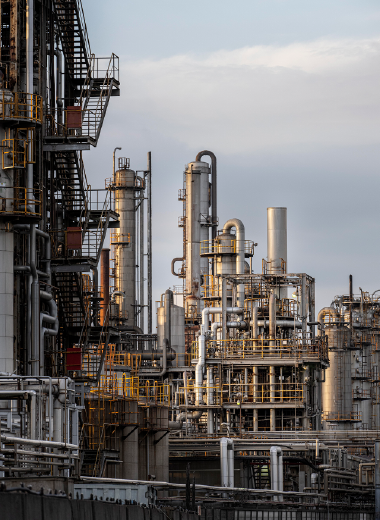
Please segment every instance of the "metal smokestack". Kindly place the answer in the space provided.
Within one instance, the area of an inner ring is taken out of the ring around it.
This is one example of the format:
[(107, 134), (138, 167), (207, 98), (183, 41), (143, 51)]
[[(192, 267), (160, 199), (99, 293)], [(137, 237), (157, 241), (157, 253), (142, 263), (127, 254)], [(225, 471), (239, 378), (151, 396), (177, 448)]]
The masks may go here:
[(287, 208), (283, 207), (272, 207), (267, 209), (267, 251), (268, 273), (273, 274), (280, 274), (288, 271), (287, 266)]

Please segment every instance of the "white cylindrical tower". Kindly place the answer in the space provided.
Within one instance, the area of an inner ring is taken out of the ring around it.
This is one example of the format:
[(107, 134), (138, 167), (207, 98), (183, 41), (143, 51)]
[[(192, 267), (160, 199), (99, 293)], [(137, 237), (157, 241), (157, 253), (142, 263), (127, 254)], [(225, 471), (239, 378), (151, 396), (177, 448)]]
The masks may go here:
[(211, 170), (206, 162), (195, 162), (189, 163), (185, 173), (186, 175), (186, 220), (185, 224), (186, 228), (186, 303), (185, 308), (187, 314), (199, 313), (201, 310), (200, 304), (201, 288), (201, 274), (206, 275), (208, 272), (208, 262), (207, 258), (200, 258), (200, 252), (201, 242), (209, 239), (210, 220), (209, 217), (209, 185), (208, 176)]
[(115, 193), (115, 209), (120, 217), (120, 227), (116, 233), (112, 244), (115, 248), (115, 266), (116, 270), (115, 285), (116, 291), (120, 291), (124, 295), (118, 295), (117, 300), (119, 304), (120, 316), (123, 324), (132, 327), (136, 326), (136, 211), (136, 193), (144, 189), (144, 180), (137, 176), (136, 172), (129, 168), (129, 159), (123, 158), (119, 158), (119, 167), (115, 175), (114, 185)]
[(287, 208), (283, 207), (271, 207), (267, 209), (267, 250), (268, 272), (271, 274), (279, 274), (287, 272)]

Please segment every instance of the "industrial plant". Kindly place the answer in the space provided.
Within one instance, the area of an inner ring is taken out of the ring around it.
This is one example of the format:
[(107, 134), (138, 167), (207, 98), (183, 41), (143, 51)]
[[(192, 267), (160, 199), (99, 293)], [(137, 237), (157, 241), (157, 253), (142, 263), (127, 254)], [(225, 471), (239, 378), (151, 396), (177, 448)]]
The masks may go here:
[(0, 506), (5, 518), (103, 519), (304, 520), (374, 520), (380, 504), (380, 293), (371, 288), (354, 293), (352, 276), (347, 272), (347, 294), (332, 296), (331, 306), (315, 309), (315, 277), (305, 272), (292, 272), (287, 253), (287, 207), (269, 207), (258, 224), (267, 230), (267, 248), (256, 245), (254, 236), (246, 236), (245, 223), (232, 214), (225, 223), (218, 219), (217, 156), (207, 149), (190, 158), (184, 172), (178, 172), (178, 226), (184, 231), (177, 258), (167, 258), (167, 269), (172, 271), (173, 287), (164, 287), (156, 307), (152, 292), (153, 251), (152, 230), (155, 177), (151, 152), (134, 164), (121, 155), (122, 141), (113, 151), (113, 164), (101, 190), (91, 188), (92, 174), (86, 175), (82, 152), (97, 146), (108, 107), (120, 93), (119, 56), (97, 57), (92, 53), (81, 0), (1, 0), (0, 101), (1, 163), (0, 182)]

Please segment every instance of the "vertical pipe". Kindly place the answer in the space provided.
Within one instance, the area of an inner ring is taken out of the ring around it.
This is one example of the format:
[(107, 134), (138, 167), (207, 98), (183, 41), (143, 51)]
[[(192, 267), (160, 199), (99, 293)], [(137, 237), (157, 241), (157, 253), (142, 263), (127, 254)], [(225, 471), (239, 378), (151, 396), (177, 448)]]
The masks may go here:
[[(275, 367), (270, 365), (269, 369), (270, 389), (270, 401), (271, 403), (275, 403)], [(275, 416), (275, 409), (270, 409), (270, 431), (275, 431), (276, 429)]]
[(141, 194), (142, 199), (140, 203), (140, 254), (139, 263), (140, 267), (139, 271), (140, 277), (140, 296), (139, 294), (140, 326), (143, 333), (144, 331), (144, 318), (145, 310), (144, 279), (144, 264), (145, 258), (144, 235), (144, 193)]
[[(213, 374), (213, 370), (211, 366), (207, 366), (207, 404), (211, 407), (214, 403)], [(214, 434), (214, 412), (212, 408), (208, 408), (207, 415), (207, 433), (211, 435)]]
[(206, 150), (198, 153), (196, 157), (196, 162), (201, 161), (202, 157), (206, 155), (211, 158), (211, 167), (212, 181), (211, 190), (212, 220), (212, 240), (216, 239), (217, 233), (218, 220), (217, 213), (217, 160), (215, 155), (213, 152)]
[(220, 456), (221, 478), (221, 486), (224, 487), (228, 487), (229, 485), (229, 473), (227, 446), (228, 448), (228, 439), (224, 437), (220, 439)]
[(232, 439), (228, 439), (227, 453), (228, 463), (228, 478), (229, 484), (228, 482), (229, 487), (234, 487), (234, 447)]
[[(271, 489), (278, 492), (278, 455), (277, 453), (278, 449), (275, 445), (270, 448), (270, 462), (271, 484)], [(277, 501), (278, 497), (276, 495), (272, 497), (274, 501)]]
[[(287, 271), (287, 208), (281, 207), (273, 207), (271, 208), (267, 208), (267, 250), (268, 272), (275, 275), (280, 275)], [(287, 298), (287, 288), (283, 287), (277, 291), (277, 297), (280, 299)]]
[[(253, 340), (257, 340), (258, 336), (258, 308), (256, 307), (254, 307), (252, 313), (252, 338)], [(256, 341), (255, 343), (254, 341), (254, 347), (258, 346), (257, 345)]]
[[(309, 289), (310, 293), (309, 306), (310, 318), (310, 322), (314, 323), (315, 321), (315, 281), (313, 278), (310, 284)], [(315, 338), (315, 325), (314, 325), (312, 327), (311, 325), (312, 336), (313, 341)]]
[(147, 301), (148, 309), (148, 334), (152, 334), (152, 196), (151, 173), (151, 152), (148, 152), (147, 166), (148, 170), (148, 180), (147, 203), (147, 269), (148, 271), (147, 276), (148, 288), (147, 286), (148, 294), (148, 303)]
[(304, 340), (306, 336), (307, 324), (307, 317), (308, 319), (307, 312), (307, 304), (306, 283), (306, 274), (302, 274), (301, 277), (301, 310), (302, 328), (302, 332), (303, 338)]
[(226, 340), (227, 338), (227, 282), (225, 278), (222, 278), (222, 340)]
[(269, 303), (269, 327), (270, 345), (274, 348), (270, 349), (273, 350), (276, 345), (276, 295), (273, 293), (270, 294)]
[[(278, 447), (278, 489), (279, 491), (283, 491), (283, 476), (284, 478), (283, 471), (283, 458), (282, 449)], [(278, 498), (279, 501), (283, 501), (283, 497), (281, 494)]]
[(103, 248), (101, 254), (101, 296), (103, 300), (100, 311), (100, 325), (103, 326), (105, 325), (105, 321), (109, 304), (109, 273), (110, 265), (109, 267), (110, 251), (108, 248)]
[(375, 520), (380, 520), (380, 441), (376, 441), (375, 444)]
[[(26, 59), (27, 63), (26, 72), (26, 91), (29, 95), (30, 110), (32, 110), (32, 100), (30, 96), (33, 94), (33, 51), (34, 35), (33, 31), (34, 27), (34, 0), (27, 0), (26, 5)], [(33, 164), (27, 164), (27, 199), (31, 200), (33, 197)], [(32, 155), (32, 146), (31, 135), (29, 131), (28, 136), (28, 154), (30, 158)]]

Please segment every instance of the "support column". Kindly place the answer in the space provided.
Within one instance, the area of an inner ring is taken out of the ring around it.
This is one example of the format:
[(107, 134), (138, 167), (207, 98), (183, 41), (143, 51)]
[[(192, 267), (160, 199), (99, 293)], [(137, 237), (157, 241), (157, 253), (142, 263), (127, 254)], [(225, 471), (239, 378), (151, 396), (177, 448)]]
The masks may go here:
[[(270, 402), (273, 403), (275, 402), (275, 367), (270, 365), (269, 369), (270, 389)], [(275, 431), (276, 427), (275, 418), (276, 417), (274, 408), (272, 409), (271, 407), (270, 412), (270, 431)]]
[(14, 302), (13, 297), (14, 287), (14, 234), (7, 229), (7, 224), (0, 222), (0, 292), (1, 296), (0, 303), (0, 372), (6, 372), (13, 373), (15, 368), (14, 363), (14, 331), (13, 312)]

